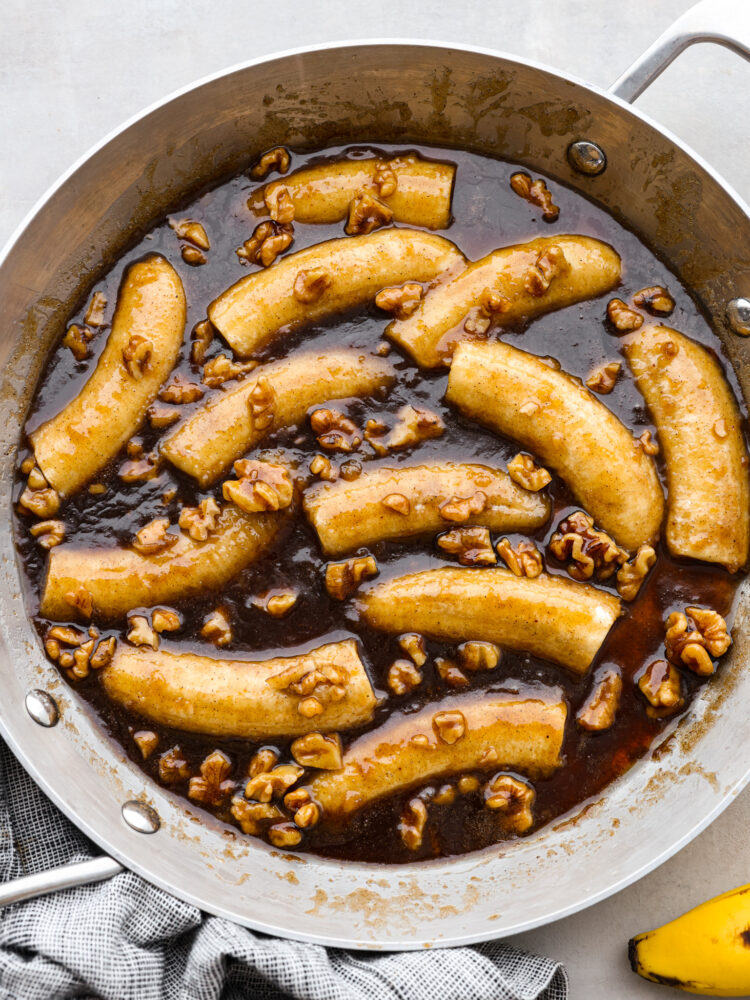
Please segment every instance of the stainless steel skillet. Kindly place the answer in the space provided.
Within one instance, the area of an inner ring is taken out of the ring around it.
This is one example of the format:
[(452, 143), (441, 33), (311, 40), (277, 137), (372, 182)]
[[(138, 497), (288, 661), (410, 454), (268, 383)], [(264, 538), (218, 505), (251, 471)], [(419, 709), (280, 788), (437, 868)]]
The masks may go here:
[(0, 730), (29, 771), (69, 817), (110, 855), (75, 871), (0, 890), (0, 901), (114, 874), (124, 865), (185, 900), (266, 932), (345, 947), (397, 949), (464, 943), (516, 933), (587, 906), (640, 877), (680, 848), (718, 814), (750, 777), (750, 762), (742, 753), (750, 738), (748, 600), (741, 599), (733, 649), (718, 678), (655, 755), (635, 768), (580, 814), (515, 844), (456, 860), (390, 868), (284, 855), (191, 816), (188, 806), (145, 780), (102, 733), (44, 656), (26, 617), (10, 529), (10, 487), (19, 433), (40, 366), (75, 300), (137, 232), (210, 178), (242, 169), (257, 152), (280, 141), (307, 148), (340, 142), (422, 142), (460, 146), (517, 161), (576, 187), (628, 222), (695, 292), (713, 318), (747, 398), (750, 387), (750, 343), (732, 331), (750, 325), (750, 221), (748, 209), (701, 159), (627, 104), (689, 43), (716, 40), (750, 57), (750, 15), (722, 0), (705, 0), (677, 22), (607, 94), (548, 69), (483, 50), (410, 42), (354, 43), (290, 53), (240, 66), (182, 91), (128, 123), (72, 168), (35, 209), (0, 257), (0, 300), (3, 304), (0, 495), (4, 531), (0, 535)]

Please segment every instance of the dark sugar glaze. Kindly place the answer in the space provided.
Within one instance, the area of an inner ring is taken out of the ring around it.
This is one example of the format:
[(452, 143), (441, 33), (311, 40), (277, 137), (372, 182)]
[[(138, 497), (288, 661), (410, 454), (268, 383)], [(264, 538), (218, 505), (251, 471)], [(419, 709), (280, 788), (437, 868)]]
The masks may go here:
[[(697, 562), (673, 561), (662, 546), (656, 566), (638, 598), (612, 630), (591, 672), (581, 680), (538, 658), (506, 651), (497, 670), (470, 677), (471, 687), (492, 690), (543, 685), (562, 688), (570, 711), (564, 749), (566, 764), (553, 778), (536, 783), (536, 828), (591, 797), (643, 756), (670, 720), (649, 720), (634, 680), (646, 664), (663, 653), (663, 620), (670, 611), (694, 603), (715, 608), (731, 622), (738, 577)], [(395, 713), (416, 711), (426, 703), (453, 695), (434, 672), (434, 657), (454, 655), (452, 646), (429, 641), (424, 683), (412, 695), (385, 697), (387, 668), (401, 654), (396, 638), (368, 631), (345, 604), (330, 599), (323, 585), (324, 561), (312, 530), (298, 518), (267, 556), (238, 576), (225, 591), (179, 605), (187, 624), (161, 647), (213, 651), (197, 634), (206, 613), (220, 603), (230, 608), (235, 637), (226, 655), (289, 655), (337, 638), (356, 635), (372, 681), (385, 698), (371, 726), (342, 734), (345, 746)], [(623, 259), (622, 298), (649, 284), (665, 284), (677, 302), (668, 323), (716, 351), (738, 399), (742, 397), (706, 317), (669, 269), (623, 225), (575, 191), (547, 181), (561, 212), (556, 224), (545, 223), (537, 210), (511, 192), (508, 180), (517, 166), (457, 150), (420, 149), (424, 157), (454, 161), (458, 166), (453, 202), (453, 223), (445, 233), (473, 260), (499, 247), (557, 233), (579, 233), (603, 239), (614, 246)], [(187, 333), (177, 369), (187, 380), (200, 381), (200, 370), (190, 365), (190, 329), (205, 316), (207, 304), (233, 282), (255, 269), (239, 261), (234, 250), (250, 236), (256, 222), (245, 203), (256, 183), (241, 175), (175, 209), (171, 218), (188, 216), (204, 223), (212, 244), (206, 265), (194, 269), (181, 261), (179, 241), (166, 220), (132, 248), (94, 289), (105, 291), (110, 321), (125, 265), (151, 251), (162, 253), (182, 275), (188, 299)], [(346, 859), (395, 862), (462, 853), (491, 845), (503, 837), (495, 815), (482, 807), (480, 793), (458, 795), (453, 805), (431, 805), (423, 848), (415, 853), (404, 848), (397, 830), (401, 810), (414, 790), (367, 808), (343, 825), (325, 823), (305, 833), (300, 848)], [(153, 480), (125, 485), (116, 477), (123, 453), (96, 478), (108, 488), (101, 496), (82, 490), (62, 508), (69, 540), (85, 545), (128, 541), (136, 529), (159, 515), (176, 521), (181, 507), (211, 495), (221, 499), (220, 485), (205, 492), (167, 464)], [(457, 415), (443, 402), (447, 373), (421, 372), (394, 348), (389, 356), (398, 371), (397, 384), (387, 397), (351, 401), (342, 408), (361, 425), (368, 417), (392, 414), (406, 402), (427, 407), (445, 418), (445, 435), (379, 461), (367, 447), (353, 457), (378, 465), (443, 458), (502, 464), (519, 448)], [(159, 754), (178, 744), (194, 768), (217, 747), (230, 757), (239, 789), (256, 746), (240, 740), (218, 740), (158, 728), (108, 702), (94, 673), (76, 689), (95, 709), (112, 738), (157, 782)], [(595, 365), (620, 358), (620, 342), (604, 324), (607, 297), (537, 318), (525, 331), (505, 331), (503, 338), (529, 352), (556, 358), (565, 370), (584, 379)], [(374, 352), (389, 318), (372, 307), (279, 338), (257, 356), (269, 361), (302, 346), (350, 346)], [(93, 356), (80, 364), (60, 345), (51, 353), (39, 383), (26, 428), (31, 431), (75, 396), (92, 370), (107, 338), (105, 329), (92, 340)], [(608, 732), (594, 735), (579, 730), (573, 719), (601, 669), (615, 663), (623, 673), (624, 690), (616, 722)], [(382, 543), (373, 547), (382, 577), (450, 563), (429, 538), (405, 543)], [(29, 536), (30, 519), (19, 516), (14, 527), (26, 579), (28, 607), (41, 636), (51, 623), (37, 616), (46, 555)], [(604, 400), (637, 435), (653, 425), (625, 365), (615, 388)], [(269, 437), (259, 453), (280, 451), (304, 473), (317, 447), (306, 424)], [(269, 587), (291, 585), (301, 594), (289, 617), (277, 621), (253, 606), (251, 598)], [(556, 476), (549, 487), (555, 505), (552, 520), (532, 536), (542, 548), (562, 516), (578, 506)], [(296, 225), (292, 251), (343, 234), (343, 226)], [(157, 752), (144, 763), (132, 737), (133, 731), (156, 728), (161, 738)], [(360, 147), (325, 151), (330, 157), (372, 155), (374, 148)], [(137, 435), (148, 451), (160, 436), (146, 425)], [(686, 679), (687, 705), (702, 683), (691, 674)], [(206, 357), (230, 352), (217, 336)], [(317, 155), (293, 157), (292, 169), (321, 158)], [(219, 820), (233, 822), (227, 807), (217, 810)], [(288, 744), (277, 744), (283, 760), (290, 760)], [(175, 498), (165, 506), (161, 496), (174, 487)], [(547, 561), (548, 572), (564, 573), (563, 566)], [(82, 322), (85, 302), (70, 322)], [(405, 149), (377, 147), (388, 156)], [(187, 781), (172, 788), (185, 796)], [(123, 636), (122, 628), (102, 632)], [(24, 486), (19, 476), (15, 498)]]

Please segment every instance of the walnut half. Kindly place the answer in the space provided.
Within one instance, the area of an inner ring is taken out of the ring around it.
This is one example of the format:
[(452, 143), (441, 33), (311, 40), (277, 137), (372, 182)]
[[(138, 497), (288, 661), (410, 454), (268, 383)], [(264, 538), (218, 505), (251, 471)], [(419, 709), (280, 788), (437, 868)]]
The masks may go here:
[(496, 551), (516, 577), (524, 576), (532, 579), (537, 577), (542, 573), (543, 567), (542, 555), (534, 544), (528, 540), (522, 539), (513, 547), (508, 537), (502, 537), (496, 545)]
[(684, 699), (682, 695), (682, 681), (679, 671), (671, 664), (664, 660), (656, 660), (649, 665), (638, 681), (639, 689), (648, 702), (647, 714), (653, 718), (662, 718), (679, 710), (684, 705)]
[(667, 659), (673, 664), (686, 666), (695, 673), (701, 676), (711, 675), (716, 669), (711, 657), (717, 658), (724, 654), (731, 644), (732, 640), (728, 632), (725, 620), (715, 610), (689, 607), (684, 612), (674, 612), (669, 615), (666, 624), (665, 648)]
[(337, 600), (344, 600), (352, 594), (363, 580), (372, 578), (378, 575), (379, 570), (375, 559), (372, 555), (351, 558), (341, 562), (328, 563), (326, 569), (325, 583), (328, 593)]
[(622, 549), (604, 532), (595, 529), (593, 518), (581, 511), (576, 511), (561, 521), (557, 529), (550, 539), (549, 547), (553, 555), (562, 562), (569, 560), (568, 571), (573, 578), (579, 580), (589, 580), (595, 575), (602, 580), (610, 578), (620, 566), (627, 561), (628, 553)]
[(504, 825), (510, 832), (521, 834), (527, 831), (533, 824), (533, 804), (535, 800), (535, 792), (531, 786), (511, 775), (499, 772), (484, 786), (484, 803), (486, 808), (497, 810), (504, 815)]
[(458, 556), (458, 560), (461, 565), (493, 565), (498, 561), (492, 546), (489, 529), (485, 527), (458, 527), (437, 537), (437, 545), (446, 552)]

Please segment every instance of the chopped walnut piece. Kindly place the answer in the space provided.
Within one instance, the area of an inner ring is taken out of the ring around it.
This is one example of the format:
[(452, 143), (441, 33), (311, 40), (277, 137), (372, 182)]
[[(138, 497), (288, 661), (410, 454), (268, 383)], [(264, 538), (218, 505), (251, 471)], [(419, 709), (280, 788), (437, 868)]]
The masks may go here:
[(617, 573), (617, 590), (621, 597), (628, 602), (635, 600), (643, 582), (656, 561), (656, 552), (650, 545), (641, 545), (632, 560), (623, 564)]
[(510, 184), (513, 191), (532, 205), (536, 205), (542, 209), (542, 216), (545, 221), (552, 222), (556, 221), (559, 215), (559, 207), (553, 203), (552, 195), (542, 178), (534, 180), (524, 172), (517, 172), (511, 175)]
[(543, 571), (543, 558), (536, 546), (528, 540), (521, 539), (514, 548), (507, 537), (503, 537), (497, 543), (495, 547), (498, 554), (516, 577), (524, 576), (532, 579), (538, 577)]
[(287, 173), (290, 165), (290, 154), (283, 146), (277, 146), (263, 154), (251, 169), (250, 174), (251, 178), (259, 180), (264, 179), (271, 171), (275, 170), (282, 174)]
[(59, 643), (71, 646), (79, 646), (84, 640), (86, 634), (70, 626), (54, 626), (47, 631), (46, 640), (53, 640)]
[(336, 481), (339, 475), (339, 471), (338, 467), (334, 465), (328, 457), (320, 454), (316, 454), (310, 463), (309, 469), (313, 475), (317, 475), (320, 479), (331, 482)]
[(582, 511), (576, 511), (561, 521), (550, 540), (549, 547), (553, 555), (562, 562), (570, 560), (567, 570), (575, 580), (589, 580), (595, 575), (601, 580), (608, 579), (628, 558), (628, 553), (617, 545), (606, 533), (595, 529), (593, 519)]
[(84, 327), (83, 328), (76, 325), (71, 325), (68, 329), (62, 341), (63, 346), (69, 348), (77, 361), (84, 361), (89, 355), (89, 349), (88, 344), (93, 335), (91, 331)]
[(206, 619), (200, 631), (201, 636), (210, 640), (216, 646), (222, 648), (227, 646), (231, 643), (233, 636), (230, 619), (227, 611), (222, 608), (216, 608)]
[(457, 787), (459, 792), (464, 795), (472, 794), (478, 790), (480, 786), (480, 782), (478, 778), (472, 775), (464, 775), (458, 780)]
[(154, 403), (149, 408), (147, 412), (149, 422), (152, 428), (157, 429), (162, 429), (167, 427), (178, 421), (181, 415), (179, 410), (170, 406)]
[(382, 226), (390, 224), (393, 219), (393, 212), (390, 207), (370, 192), (364, 191), (351, 200), (345, 231), (348, 235), (367, 234)]
[(191, 769), (188, 761), (179, 746), (174, 746), (160, 757), (158, 767), (159, 777), (162, 782), (166, 784), (174, 784), (178, 782), (186, 780), (191, 777)]
[(432, 802), (437, 805), (450, 805), (454, 803), (456, 798), (456, 789), (453, 785), (446, 783), (440, 787), (432, 798)]
[(305, 804), (295, 811), (294, 816), (294, 822), (297, 827), (301, 829), (306, 829), (315, 825), (319, 822), (321, 815), (321, 809), (317, 802), (310, 802)]
[(151, 626), (147, 618), (142, 615), (128, 615), (128, 624), (129, 630), (126, 636), (127, 640), (132, 644), (138, 646), (149, 646), (155, 650), (159, 647), (159, 638), (156, 632)]
[(105, 312), (107, 305), (107, 297), (102, 291), (95, 291), (87, 308), (84, 318), (84, 322), (87, 326), (100, 327), (104, 325), (105, 321)]
[(421, 733), (410, 736), (409, 744), (420, 749), (433, 749), (434, 746), (427, 735)]
[(419, 849), (422, 845), (424, 829), (427, 821), (427, 809), (425, 804), (419, 797), (411, 799), (402, 814), (401, 821), (398, 828), (402, 841), (408, 849), (414, 851)]
[(435, 669), (442, 682), (453, 688), (460, 688), (468, 686), (469, 680), (462, 670), (451, 660), (441, 657), (435, 657)]
[(88, 492), (92, 495), (102, 495), (107, 492), (107, 488), (104, 484), (100, 483), (93, 483), (88, 486)]
[(58, 492), (50, 487), (45, 477), (39, 468), (34, 465), (28, 473), (27, 485), (19, 499), (19, 504), (39, 518), (51, 519), (59, 510), (61, 501)]
[(214, 334), (214, 329), (212, 324), (207, 318), (197, 323), (193, 328), (191, 335), (191, 349), (190, 358), (192, 363), (199, 366), (203, 364), (206, 353), (213, 340)]
[(65, 534), (65, 524), (60, 520), (44, 520), (32, 525), (29, 530), (32, 537), (36, 538), (37, 542), (42, 548), (49, 549), (59, 544), (64, 540)]
[(110, 663), (114, 655), (116, 644), (116, 638), (113, 636), (99, 642), (90, 658), (89, 664), (91, 668), (95, 670), (102, 669)]
[(277, 764), (279, 759), (279, 755), (277, 751), (269, 747), (264, 747), (255, 753), (250, 761), (248, 771), (248, 777), (252, 778), (258, 775), (272, 770)]
[(193, 246), (185, 244), (181, 248), (181, 256), (184, 261), (191, 266), (195, 267), (204, 265), (207, 261), (207, 259), (204, 252)]
[(389, 450), (386, 435), (388, 431), (388, 427), (383, 421), (371, 418), (366, 421), (363, 434), (364, 440), (368, 442), (373, 448), (377, 455), (382, 456), (387, 455)]
[(720, 440), (726, 438), (728, 433), (727, 429), (726, 422), (722, 417), (713, 423), (712, 430), (713, 434)]
[(333, 278), (329, 271), (323, 268), (315, 268), (308, 270), (302, 270), (298, 272), (293, 285), (293, 296), (300, 302), (304, 304), (311, 304), (319, 301), (333, 282)]
[(649, 703), (647, 710), (647, 715), (652, 718), (662, 718), (679, 710), (684, 704), (684, 699), (682, 693), (682, 678), (676, 667), (665, 660), (656, 660), (650, 664), (638, 680), (639, 689)]
[(151, 618), (152, 628), (158, 633), (176, 631), (181, 627), (182, 621), (179, 613), (171, 609), (158, 607), (153, 610)]
[(268, 828), (267, 835), (269, 841), (274, 847), (282, 848), (293, 847), (300, 843), (303, 834), (291, 823), (276, 823)]
[(252, 835), (259, 835), (269, 823), (283, 819), (283, 813), (277, 805), (269, 803), (250, 802), (240, 796), (234, 796), (231, 803), (231, 814), (245, 834)]
[(386, 682), (391, 691), (398, 696), (409, 693), (421, 684), (423, 677), (422, 673), (412, 661), (407, 659), (398, 659), (392, 663), (389, 669)]
[(290, 612), (297, 602), (299, 597), (298, 592), (290, 588), (275, 588), (265, 592), (252, 598), (253, 606), (265, 612), (274, 618), (283, 618)]
[(647, 430), (642, 433), (638, 439), (638, 442), (640, 446), (647, 455), (654, 456), (659, 453), (659, 445), (657, 441), (650, 430)]
[(627, 305), (622, 299), (616, 297), (609, 301), (607, 308), (607, 315), (610, 322), (618, 332), (626, 332), (633, 331), (640, 328), (643, 322), (643, 316), (631, 309)]
[(530, 294), (536, 297), (544, 295), (548, 290), (553, 279), (566, 271), (568, 267), (567, 261), (561, 248), (556, 245), (552, 245), (538, 255), (536, 263), (527, 270), (524, 283), (525, 290)]
[(251, 237), (242, 244), (236, 251), (237, 256), (250, 262), (267, 267), (271, 266), (280, 254), (284, 252), (293, 243), (293, 230), (291, 226), (281, 225), (274, 222), (267, 221), (259, 224), (255, 229)]
[(291, 504), (293, 497), (293, 485), (288, 469), (281, 465), (255, 460), (240, 460), (234, 463), (234, 470), (239, 479), (225, 481), (222, 488), (223, 496), (245, 512), (274, 511), (285, 509)]
[(159, 743), (159, 737), (155, 732), (148, 730), (140, 730), (133, 733), (133, 739), (140, 751), (144, 760), (148, 759), (156, 749)]
[(473, 672), (496, 669), (501, 658), (501, 651), (499, 647), (491, 642), (475, 640), (471, 640), (461, 644), (457, 650), (462, 667)]
[(271, 427), (275, 418), (275, 393), (266, 376), (259, 376), (249, 394), (248, 402), (253, 433), (264, 431)]
[(675, 306), (675, 301), (667, 289), (662, 286), (656, 285), (643, 288), (634, 295), (633, 300), (634, 304), (640, 308), (644, 308), (652, 314), (664, 316), (671, 314)]
[(466, 729), (466, 721), (462, 712), (457, 710), (441, 711), (435, 714), (432, 719), (433, 730), (438, 738), (448, 745), (453, 745), (465, 735)]
[(323, 713), (324, 707), (322, 703), (315, 697), (309, 697), (300, 701), (297, 707), (299, 714), (306, 718), (313, 718)]
[(187, 532), (194, 541), (205, 541), (211, 533), (217, 530), (219, 517), (221, 512), (219, 506), (212, 496), (201, 501), (197, 507), (185, 507), (181, 510), (178, 521), (179, 528)]
[(235, 789), (236, 783), (228, 778), (232, 767), (230, 759), (220, 751), (216, 750), (204, 759), (200, 767), (200, 776), (192, 777), (189, 782), (188, 793), (189, 798), (207, 805), (216, 807), (220, 806)]
[(620, 362), (611, 362), (594, 369), (586, 380), (586, 384), (591, 390), (600, 394), (608, 394), (613, 390), (622, 366)]
[(607, 669), (599, 679), (576, 716), (576, 720), (579, 726), (587, 731), (596, 732), (603, 731), (610, 728), (614, 723), (622, 692), (622, 678), (618, 669)]
[(341, 464), (340, 471), (341, 477), (347, 481), (354, 481), (362, 474), (362, 464), (355, 459), (349, 459)]
[(204, 390), (200, 385), (188, 381), (178, 374), (173, 379), (170, 383), (159, 390), (158, 397), (162, 402), (177, 404), (185, 404), (195, 402), (203, 398), (204, 394)]
[(334, 562), (328, 563), (326, 568), (325, 585), (328, 592), (332, 597), (338, 600), (345, 600), (354, 592), (362, 581), (377, 576), (379, 572), (375, 558), (371, 555), (366, 556), (354, 557), (341, 562)]
[(174, 545), (178, 540), (178, 535), (168, 533), (170, 522), (169, 518), (156, 518), (137, 531), (132, 542), (132, 547), (142, 555), (153, 555), (164, 551)]
[(159, 469), (159, 457), (154, 453), (137, 458), (132, 458), (125, 461), (118, 469), (118, 477), (124, 482), (143, 482), (153, 479), (158, 475)]
[(533, 824), (533, 815), (532, 808), (536, 797), (533, 788), (525, 782), (508, 774), (500, 772), (493, 777), (484, 787), (484, 803), (487, 808), (500, 811), (505, 814), (505, 824), (510, 831), (519, 834), (526, 832)]
[(463, 498), (454, 496), (439, 507), (440, 516), (445, 520), (456, 522), (465, 521), (478, 514), (482, 513), (487, 504), (487, 495), (481, 491), (476, 491), (471, 497)]
[(60, 665), (66, 669), (69, 680), (80, 680), (85, 678), (89, 675), (90, 657), (94, 650), (95, 641), (93, 638), (81, 643), (72, 653), (61, 653), (59, 661)]
[(207, 251), (210, 250), (210, 241), (205, 230), (204, 226), (200, 223), (190, 219), (185, 219), (179, 220), (169, 219), (169, 225), (175, 232), (178, 238), (186, 241), (201, 250)]
[(259, 773), (249, 779), (245, 787), (245, 798), (263, 802), (268, 802), (275, 798), (281, 798), (299, 779), (303, 773), (303, 768), (296, 765), (277, 765), (270, 770)]
[(382, 498), (381, 504), (387, 508), (395, 512), (405, 516), (410, 514), (411, 509), (411, 504), (409, 500), (405, 495), (398, 493), (391, 493)]
[(409, 282), (401, 286), (387, 287), (378, 292), (375, 298), (375, 305), (383, 311), (393, 314), (396, 319), (401, 320), (405, 319), (416, 311), (424, 294), (424, 289), (419, 283)]
[(81, 617), (87, 620), (91, 619), (94, 609), (93, 600), (93, 596), (84, 586), (80, 585), (75, 590), (65, 594), (65, 601), (68, 605), (76, 610)]
[(372, 186), (376, 193), (382, 198), (386, 198), (392, 196), (397, 189), (398, 183), (398, 178), (390, 163), (386, 161), (381, 161), (376, 164), (376, 168), (372, 182)]
[(397, 449), (407, 447), (429, 439), (440, 437), (444, 433), (445, 425), (441, 417), (432, 411), (407, 404), (397, 412), (397, 422), (389, 434), (386, 444), (388, 449)]
[(715, 610), (687, 607), (685, 613), (674, 612), (669, 615), (666, 624), (665, 648), (667, 659), (673, 664), (686, 666), (695, 673), (701, 676), (711, 675), (716, 669), (711, 657), (717, 658), (723, 655), (731, 645), (732, 639), (728, 632), (725, 620)]
[(320, 408), (313, 411), (310, 417), (310, 424), (319, 446), (327, 450), (336, 450), (344, 452), (350, 452), (357, 449), (362, 442), (362, 437), (355, 423), (338, 410), (329, 408)]
[(401, 649), (410, 657), (417, 667), (423, 666), (427, 659), (424, 636), (417, 633), (405, 633), (399, 637), (398, 643)]
[(476, 337), (483, 337), (487, 332), (491, 325), (491, 317), (481, 309), (473, 309), (465, 318), (463, 322), (463, 328), (466, 333)]
[(153, 345), (151, 340), (138, 334), (133, 334), (123, 350), (123, 361), (126, 369), (134, 379), (140, 380), (146, 372), (153, 353)]
[(35, 458), (32, 456), (27, 456), (22, 462), (20, 466), (20, 471), (22, 475), (28, 476), (36, 466)]
[(295, 209), (293, 200), (287, 187), (280, 185), (265, 195), (265, 202), (270, 216), (272, 220), (280, 225), (285, 226), (291, 224), (295, 217)]
[(437, 545), (446, 552), (458, 556), (459, 563), (463, 565), (494, 565), (497, 561), (491, 542), (489, 528), (475, 526), (456, 528), (437, 537)]
[(342, 746), (340, 736), (336, 734), (324, 734), (314, 731), (294, 740), (291, 745), (291, 753), (296, 762), (303, 767), (331, 770), (337, 770), (342, 768)]
[(212, 388), (216, 388), (230, 380), (236, 379), (241, 375), (254, 370), (257, 366), (257, 362), (253, 361), (245, 362), (237, 362), (231, 359), (226, 354), (221, 353), (206, 363), (203, 370), (202, 382)]

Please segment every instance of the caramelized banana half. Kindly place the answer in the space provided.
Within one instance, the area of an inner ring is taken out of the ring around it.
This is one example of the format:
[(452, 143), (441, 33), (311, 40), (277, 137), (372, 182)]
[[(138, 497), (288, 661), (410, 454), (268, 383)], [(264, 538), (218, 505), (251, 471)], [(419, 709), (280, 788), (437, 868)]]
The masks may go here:
[(204, 487), (211, 483), (237, 458), (259, 443), (268, 433), (303, 421), (310, 407), (332, 400), (369, 395), (392, 384), (395, 374), (390, 364), (382, 359), (361, 354), (353, 350), (338, 350), (325, 353), (295, 353), (283, 360), (264, 365), (231, 389), (217, 393), (162, 441), (161, 451), (173, 465), (194, 478)]
[(663, 326), (647, 326), (627, 341), (624, 350), (639, 389), (649, 407), (665, 457), (668, 487), (666, 538), (671, 554), (722, 564), (732, 573), (747, 562), (750, 534), (750, 487), (748, 479), (748, 455), (742, 432), (742, 417), (730, 388), (715, 357), (708, 350), (678, 332)]
[(526, 531), (535, 529), (546, 521), (551, 510), (548, 497), (525, 490), (513, 482), (505, 471), (481, 465), (446, 462), (412, 466), (381, 467), (363, 473), (355, 482), (320, 483), (306, 492), (304, 508), (326, 555), (336, 555), (386, 539), (397, 539), (422, 534), (433, 533), (455, 527), (455, 522), (441, 516), (441, 507), (453, 500), (469, 499), (479, 493), (484, 495), (484, 506), (479, 514), (472, 515), (471, 522), (498, 531)]
[(426, 783), (434, 779), (471, 770), (509, 768), (535, 778), (548, 777), (559, 767), (567, 710), (559, 689), (530, 688), (527, 692), (474, 692), (429, 705), (417, 713), (398, 717), (359, 738), (345, 753), (342, 770), (319, 773), (309, 786), (313, 797), (327, 816), (344, 816), (376, 800)]
[(248, 565), (266, 553), (287, 519), (284, 513), (245, 513), (228, 504), (221, 512), (214, 532), (204, 541), (196, 541), (182, 532), (172, 546), (156, 555), (143, 555), (129, 547), (84, 548), (66, 543), (51, 549), (40, 607), (40, 615), (53, 620), (64, 621), (76, 616), (69, 598), (84, 588), (92, 597), (95, 618), (119, 619), (135, 608), (175, 602), (221, 588)]
[[(101, 680), (110, 698), (154, 723), (196, 733), (255, 741), (299, 736), (312, 731), (339, 731), (369, 723), (377, 701), (358, 652), (355, 639), (327, 644), (303, 655), (259, 661), (217, 658), (195, 654), (129, 647), (119, 643), (111, 664), (101, 672)], [(299, 710), (306, 698), (295, 690), (303, 679), (316, 680), (316, 672), (320, 679), (315, 689), (321, 711), (309, 717)], [(337, 692), (337, 700), (326, 696), (336, 685), (344, 690)], [(341, 684), (327, 683), (329, 675)]]
[(606, 293), (619, 283), (621, 271), (620, 258), (610, 246), (593, 238), (571, 235), (539, 238), (528, 243), (499, 249), (431, 289), (414, 313), (406, 318), (394, 320), (385, 333), (409, 353), (421, 367), (430, 368), (449, 364), (457, 343), (475, 337), (463, 326), (474, 310), (484, 321), (485, 332), (491, 323), (501, 326), (515, 326), (547, 313)]
[(457, 347), (451, 368), (446, 397), (461, 413), (524, 445), (563, 478), (575, 496), (593, 519), (623, 547), (633, 552), (639, 545), (657, 540), (664, 511), (664, 498), (653, 461), (618, 418), (580, 382), (534, 356), (501, 342), (486, 344), (462, 344)]
[[(408, 229), (383, 229), (370, 234), (330, 240), (290, 255), (267, 269), (255, 272), (240, 280), (209, 305), (208, 317), (238, 355), (245, 357), (262, 347), (277, 335), (371, 301), (382, 288), (408, 281), (429, 282), (450, 267), (463, 265), (465, 258), (452, 243), (440, 236)], [(311, 272), (323, 277), (318, 297), (295, 294), (295, 284)]]
[[(394, 221), (435, 230), (449, 226), (451, 198), (456, 169), (453, 164), (425, 161), (411, 154), (390, 159), (338, 160), (300, 169), (282, 179), (265, 185), (254, 193), (248, 205), (257, 215), (265, 215), (274, 202), (278, 189), (286, 188), (294, 206), (294, 217), (296, 222), (333, 224), (346, 218), (351, 200), (364, 191), (370, 191), (392, 210)], [(391, 172), (396, 185), (392, 193), (386, 193), (392, 185), (381, 192), (377, 176)]]
[(355, 609), (367, 625), (378, 630), (395, 633), (415, 631), (441, 641), (460, 642), (467, 640), (487, 641), (542, 657), (581, 675), (588, 669), (621, 611), (620, 601), (612, 595), (585, 584), (544, 573), (535, 578), (519, 577), (502, 568), (460, 568), (446, 567), (417, 572), (389, 580), (360, 591), (354, 601)]
[(63, 410), (32, 433), (30, 439), (37, 463), (51, 486), (63, 497), (70, 496), (92, 479), (97, 472), (112, 459), (143, 422), (147, 410), (175, 363), (182, 341), (186, 319), (186, 300), (181, 280), (172, 266), (160, 255), (152, 255), (129, 266), (120, 289), (110, 334), (95, 369), (80, 392)]

